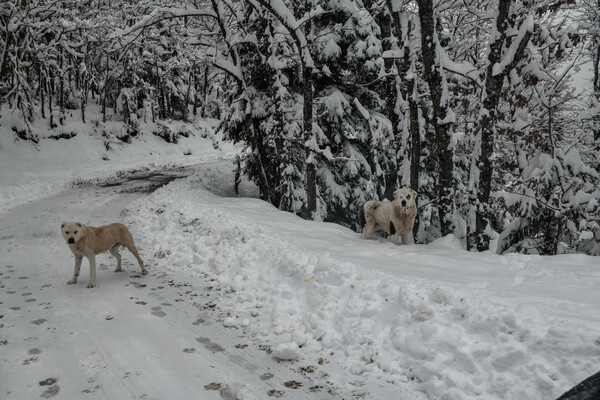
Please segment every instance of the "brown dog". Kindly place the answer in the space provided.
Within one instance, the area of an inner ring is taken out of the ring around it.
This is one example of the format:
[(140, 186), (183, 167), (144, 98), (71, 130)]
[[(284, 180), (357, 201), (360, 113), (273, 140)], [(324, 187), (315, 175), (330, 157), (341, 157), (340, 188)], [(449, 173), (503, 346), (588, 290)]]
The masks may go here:
[(74, 222), (62, 223), (61, 230), (62, 234), (72, 252), (75, 256), (75, 265), (73, 278), (66, 283), (71, 284), (76, 283), (79, 274), (83, 256), (89, 259), (90, 267), (90, 281), (87, 287), (92, 289), (96, 284), (95, 255), (108, 251), (117, 258), (117, 267), (115, 272), (121, 271), (121, 256), (117, 250), (122, 246), (126, 247), (136, 258), (141, 268), (143, 276), (148, 273), (134, 243), (132, 235), (124, 225), (119, 223), (115, 223), (100, 227), (96, 227), (86, 226), (80, 223)]

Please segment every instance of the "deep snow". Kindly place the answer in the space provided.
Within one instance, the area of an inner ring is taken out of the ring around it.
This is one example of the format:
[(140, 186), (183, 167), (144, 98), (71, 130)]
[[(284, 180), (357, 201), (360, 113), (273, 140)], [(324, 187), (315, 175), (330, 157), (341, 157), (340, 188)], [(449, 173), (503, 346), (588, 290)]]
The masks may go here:
[(279, 210), (257, 199), (227, 198), (211, 193), (202, 186), (213, 187), (219, 178), (203, 174), (173, 183), (136, 203), (133, 217), (143, 233), (143, 239), (157, 259), (158, 267), (193, 285), (203, 283), (205, 273), (223, 292), (218, 305), (226, 316), (225, 326), (250, 326), (283, 359), (315, 360), (326, 359), (341, 366), (334, 381), (338, 386), (362, 385), (371, 396), (378, 394), (374, 387), (388, 385), (423, 393), (431, 399), (509, 399), (554, 398), (598, 369), (600, 353), (600, 274), (596, 258), (579, 255), (548, 257), (466, 252), (451, 235), (428, 246), (417, 245), (395, 246), (384, 240), (366, 241), (360, 235), (335, 224), (309, 222)]

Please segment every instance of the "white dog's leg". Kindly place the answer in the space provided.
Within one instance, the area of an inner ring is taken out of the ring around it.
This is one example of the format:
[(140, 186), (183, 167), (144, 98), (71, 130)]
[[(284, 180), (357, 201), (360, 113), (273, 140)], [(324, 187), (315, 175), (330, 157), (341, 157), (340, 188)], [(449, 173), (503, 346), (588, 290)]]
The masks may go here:
[(79, 276), (80, 269), (82, 262), (83, 257), (81, 256), (75, 256), (75, 263), (74, 270), (74, 274), (71, 280), (68, 281), (67, 284), (73, 284), (77, 282), (78, 274)]
[(375, 224), (370, 222), (367, 222), (367, 223), (363, 229), (364, 234), (366, 239), (371, 239), (373, 236), (375, 229)]
[(406, 234), (402, 234), (401, 236), (402, 244), (404, 245), (408, 244), (409, 233), (408, 235), (408, 233)]
[(96, 270), (95, 259), (95, 255), (91, 255), (93, 256), (88, 257), (90, 265), (90, 281), (87, 287), (88, 288), (92, 288), (96, 286)]
[(390, 239), (393, 244), (397, 244), (398, 242), (398, 235), (396, 234), (394, 234), (390, 236)]
[(121, 256), (119, 252), (118, 251), (118, 246), (114, 246), (110, 251), (110, 252), (117, 260), (117, 267), (114, 272), (118, 272), (122, 271), (121, 264)]

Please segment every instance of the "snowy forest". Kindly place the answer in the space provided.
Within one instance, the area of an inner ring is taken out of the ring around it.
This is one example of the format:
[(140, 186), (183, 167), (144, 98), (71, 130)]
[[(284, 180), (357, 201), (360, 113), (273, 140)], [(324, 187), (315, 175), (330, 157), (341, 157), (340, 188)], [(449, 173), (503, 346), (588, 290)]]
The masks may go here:
[[(134, 145), (136, 135), (156, 134), (171, 143), (186, 132), (174, 132), (160, 125), (161, 120), (193, 121), (197, 118), (215, 118), (225, 139), (244, 145), (242, 156), (236, 161), (239, 177), (243, 174), (256, 184), (261, 199), (304, 218), (338, 223), (359, 231), (357, 212), (366, 200), (391, 198), (394, 190), (405, 185), (418, 191), (419, 213), (414, 229), (415, 243), (426, 243), (452, 233), (470, 249), (494, 251), (549, 255), (572, 252), (600, 255), (600, 3), (590, 0), (495, 1), (483, 0), (329, 0), (255, 0), (137, 1), (9, 0), (0, 2), (0, 107), (15, 114), (11, 133), (34, 146), (40, 139), (30, 125), (42, 122), (51, 132), (72, 118), (101, 128), (112, 119), (124, 121), (126, 132), (106, 129), (103, 134)], [(90, 121), (85, 109), (93, 102), (101, 107), (102, 119)], [(577, 75), (586, 64), (593, 73), (576, 83)], [(155, 132), (146, 132), (144, 123), (152, 122)]]

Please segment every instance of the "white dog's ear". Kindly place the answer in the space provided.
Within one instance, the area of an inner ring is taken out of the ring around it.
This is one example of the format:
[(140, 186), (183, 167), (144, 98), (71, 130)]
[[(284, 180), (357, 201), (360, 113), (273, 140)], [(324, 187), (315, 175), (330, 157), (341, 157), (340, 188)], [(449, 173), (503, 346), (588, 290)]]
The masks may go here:
[(418, 195), (418, 193), (414, 190), (411, 189), (410, 191), (412, 192), (414, 197), (416, 198)]
[(80, 227), (82, 227), (82, 224), (80, 223), (75, 223)]
[(64, 227), (66, 223), (64, 221), (61, 226), (61, 229), (64, 228)]
[(397, 190), (393, 192), (393, 196), (395, 200), (396, 199), (400, 193), (401, 189), (397, 189)]

